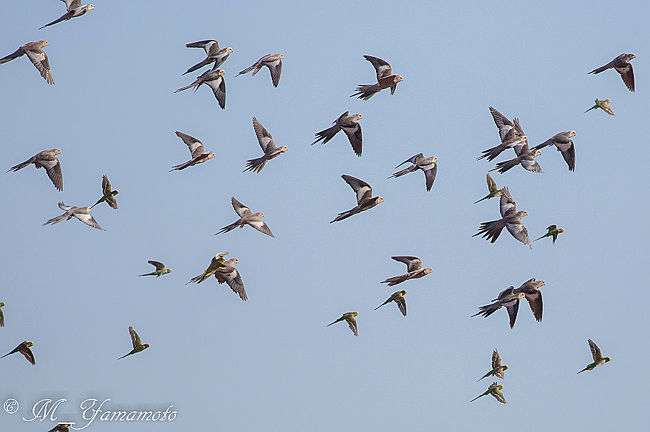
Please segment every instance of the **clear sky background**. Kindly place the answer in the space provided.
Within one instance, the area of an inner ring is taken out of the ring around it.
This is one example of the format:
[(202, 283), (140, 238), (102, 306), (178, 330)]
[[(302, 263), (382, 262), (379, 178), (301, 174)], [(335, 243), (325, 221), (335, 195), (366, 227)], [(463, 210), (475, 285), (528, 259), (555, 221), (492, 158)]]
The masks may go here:
[[(164, 409), (172, 403), (179, 416), (170, 424), (93, 424), (93, 431), (239, 430), (243, 431), (452, 430), (636, 430), (646, 423), (648, 370), (648, 187), (647, 150), (649, 126), (648, 2), (332, 2), (100, 1), (86, 16), (37, 30), (63, 13), (63, 3), (51, 0), (3, 4), (2, 56), (27, 42), (45, 39), (56, 85), (49, 87), (25, 57), (0, 66), (2, 164), (6, 169), (45, 149), (60, 148), (65, 192), (56, 192), (43, 170), (26, 169), (0, 176), (3, 208), (1, 292), (7, 324), (0, 331), (0, 352), (8, 352), (25, 339), (34, 341), (35, 367), (18, 354), (0, 360), (0, 399), (17, 398), (22, 410), (13, 416), (0, 412), (1, 430), (48, 431), (53, 425), (20, 422), (39, 398), (68, 398), (58, 420), (80, 421), (78, 405), (85, 398), (110, 399), (111, 409)], [(508, 186), (534, 239), (552, 223), (567, 229), (554, 246), (548, 238), (534, 243), (532, 251), (504, 232), (495, 244), (472, 236), (481, 222), (499, 218), (497, 199), (471, 204), (486, 194), (485, 173), (495, 165), (475, 158), (499, 140), (488, 106), (492, 105), (511, 119), (518, 116), (533, 146), (561, 131), (575, 130), (576, 170), (571, 174), (559, 152), (547, 147), (538, 159), (545, 173), (536, 175), (517, 167), (495, 179), (499, 187)], [(202, 50), (184, 48), (184, 43), (213, 38), (235, 50), (224, 65), (228, 104), (223, 112), (207, 87), (176, 94), (172, 91), (191, 82), (200, 72), (180, 75), (205, 57)], [(544, 322), (536, 323), (526, 303), (521, 305), (515, 329), (509, 329), (503, 309), (487, 319), (470, 316), (509, 285), (518, 286), (531, 277), (544, 280)], [(117, 212), (103, 204), (92, 210), (105, 233), (73, 220), (44, 228), (41, 223), (61, 213), (56, 202), (89, 206), (99, 198), (102, 173), (120, 190)], [(184, 285), (221, 250), (236, 258), (250, 300), (245, 302), (213, 279), (199, 285)], [(435, 271), (427, 277), (396, 286), (407, 290), (408, 316), (403, 318), (393, 303), (373, 312), (393, 291), (379, 281), (405, 271), (390, 255), (416, 255)], [(357, 159), (342, 133), (325, 145), (310, 145), (315, 135), (347, 110), (363, 114), (363, 156)], [(375, 81), (375, 72), (362, 54), (385, 58), (404, 79), (393, 97), (385, 90), (366, 102), (350, 97), (357, 85)], [(247, 159), (262, 155), (250, 122), (254, 115), (288, 152), (268, 163), (260, 174), (242, 173)], [(357, 203), (341, 173), (365, 179), (385, 201), (372, 210), (334, 224), (328, 222)], [(438, 178), (428, 193), (421, 172), (388, 181), (395, 165), (419, 152), (439, 158)], [(247, 227), (214, 237), (220, 228), (236, 220), (230, 196), (264, 214), (275, 240)], [(503, 382), (507, 406), (488, 396), (470, 404), (492, 381), (475, 381), (488, 370), (494, 347), (510, 367)], [(616, 71), (586, 75), (622, 52), (633, 52), (637, 92), (629, 93)], [(168, 170), (190, 156), (175, 130), (200, 138), (216, 159), (180, 172)], [(270, 52), (285, 54), (280, 87), (272, 87), (268, 70), (235, 78), (236, 73)], [(593, 338), (613, 362), (576, 376), (591, 359), (586, 339)], [(150, 349), (117, 362), (131, 348), (127, 326), (133, 325)], [(345, 312), (358, 310), (359, 337), (353, 337), (345, 324), (324, 327)], [(157, 280), (136, 276), (151, 271), (148, 259), (164, 261), (174, 272)], [(615, 118), (599, 110), (583, 114), (595, 98), (610, 99)]]

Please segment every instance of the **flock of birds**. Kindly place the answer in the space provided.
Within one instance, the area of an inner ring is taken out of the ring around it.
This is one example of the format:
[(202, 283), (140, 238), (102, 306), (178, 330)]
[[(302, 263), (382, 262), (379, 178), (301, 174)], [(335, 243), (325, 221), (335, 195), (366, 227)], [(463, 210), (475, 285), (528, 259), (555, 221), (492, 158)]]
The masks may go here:
[[(575, 131), (560, 132), (535, 147), (529, 148), (528, 140), (517, 117), (511, 121), (493, 107), (488, 107), (498, 129), (500, 144), (484, 151), (478, 160), (492, 161), (509, 149), (514, 150), (514, 158), (499, 162), (493, 170), (503, 173), (518, 165), (531, 172), (543, 172), (535, 159), (545, 147), (554, 146), (562, 155), (570, 171), (575, 170), (575, 147), (571, 138), (577, 135)], [(518, 210), (508, 187), (499, 188), (487, 172), (488, 194), (474, 203), (498, 197), (501, 218), (481, 224), (475, 236), (481, 235), (494, 244), (504, 228), (516, 239), (532, 248), (531, 239), (521, 219), (529, 213)], [(205, 40), (186, 44), (190, 48), (202, 48), (207, 56), (202, 61), (187, 69), (186, 74), (212, 64), (211, 69), (198, 76), (196, 80), (175, 92), (192, 88), (196, 91), (203, 83), (211, 88), (219, 106), (224, 110), (226, 103), (225, 71), (219, 68), (233, 52), (232, 47), (220, 48), (217, 40)], [(475, 314), (487, 317), (503, 307), (507, 310), (510, 328), (515, 325), (520, 300), (526, 299), (536, 320), (541, 322), (543, 308), (541, 288), (546, 283), (532, 278), (517, 288), (510, 286)], [(226, 283), (243, 301), (248, 299), (239, 270), (235, 266), (238, 262), (237, 258), (225, 259), (229, 252), (220, 252), (213, 257), (205, 270), (187, 283), (201, 283), (214, 276), (219, 284)], [(44, 225), (55, 224), (74, 217), (93, 228), (104, 230), (90, 213), (93, 207), (104, 202), (113, 209), (118, 209), (116, 196), (119, 192), (113, 188), (106, 175), (102, 177), (101, 196), (93, 206), (80, 207), (57, 204), (64, 213), (46, 221)], [(361, 114), (351, 114), (347, 110), (333, 122), (333, 126), (316, 133), (315, 143), (328, 143), (340, 130), (345, 133), (355, 154), (362, 156)], [(380, 58), (364, 55), (376, 70), (377, 83), (360, 85), (352, 96), (367, 100), (388, 87), (392, 95), (404, 77), (392, 73), (391, 64)], [(357, 206), (338, 214), (330, 223), (337, 222), (373, 208), (383, 202), (383, 197), (373, 196), (372, 187), (364, 181), (349, 175), (342, 175), (342, 179), (355, 191)], [(60, 148), (42, 151), (23, 162), (11, 167), (9, 171), (18, 171), (30, 165), (44, 169), (56, 189), (63, 191), (63, 178), (61, 164), (57, 156), (61, 154)], [(287, 146), (277, 147), (270, 133), (253, 116), (253, 128), (263, 153), (261, 157), (248, 160), (244, 170), (260, 173), (267, 163), (287, 151)], [(42, 49), (48, 45), (48, 41), (43, 40), (24, 44), (14, 52), (0, 60), (1, 65), (25, 54), (49, 85), (54, 83), (48, 56)], [(232, 205), (238, 217), (236, 221), (223, 227), (217, 234), (225, 233), (248, 225), (269, 236), (275, 237), (263, 219), (264, 213), (254, 212), (232, 196)], [(437, 157), (426, 157), (421, 152), (397, 165), (396, 169), (405, 164), (411, 164), (388, 178), (396, 178), (418, 170), (423, 170), (427, 192), (433, 187), (437, 172)], [(171, 167), (171, 171), (181, 170), (206, 162), (215, 157), (214, 152), (206, 153), (202, 141), (177, 130), (177, 135), (190, 150), (191, 160)], [(432, 268), (423, 268), (422, 260), (413, 256), (395, 256), (391, 258), (408, 266), (406, 273), (386, 279), (382, 283), (393, 286), (428, 275), (432, 272)], [(631, 62), (635, 54), (621, 54), (607, 64), (588, 73), (597, 74), (612, 68), (616, 70), (629, 90), (634, 91), (634, 76)], [(282, 70), (283, 54), (270, 54), (262, 57), (251, 66), (238, 73), (256, 75), (264, 67), (269, 69), (273, 86), (278, 87)], [(66, 6), (66, 14), (43, 27), (81, 16), (93, 9), (93, 5), (82, 5), (80, 0), (62, 0)], [(502, 364), (498, 351), (494, 349), (491, 368), (481, 379), (491, 376), (502, 379), (508, 366)], [(588, 339), (593, 361), (578, 373), (592, 369), (609, 361), (610, 357), (604, 357), (596, 344)], [(396, 304), (402, 315), (406, 316), (406, 289), (394, 293), (376, 309), (392, 302)], [(345, 321), (354, 335), (358, 336), (357, 311), (345, 313), (327, 326)], [(16, 353), (22, 354), (30, 363), (36, 364), (31, 348), (34, 342), (24, 341), (3, 357)], [(133, 327), (128, 327), (133, 349), (120, 359), (148, 349)], [(139, 276), (162, 276), (172, 272), (161, 261), (149, 260), (156, 270)], [(494, 381), (481, 396), (492, 395), (500, 402), (505, 403), (501, 385)], [(564, 230), (553, 224), (547, 227), (547, 232), (536, 240), (551, 237), (554, 244)], [(599, 108), (608, 114), (615, 115), (609, 106), (610, 100), (597, 100), (588, 111)], [(0, 326), (6, 325), (2, 308), (6, 304), (0, 301)], [(60, 424), (51, 431), (68, 431), (66, 424)]]

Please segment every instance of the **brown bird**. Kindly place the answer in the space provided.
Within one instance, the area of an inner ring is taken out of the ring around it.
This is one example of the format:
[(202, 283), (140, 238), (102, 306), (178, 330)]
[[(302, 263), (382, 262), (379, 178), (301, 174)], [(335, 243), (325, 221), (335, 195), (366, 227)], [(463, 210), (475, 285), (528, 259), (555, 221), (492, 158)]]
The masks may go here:
[(621, 54), (605, 65), (591, 71), (589, 74), (598, 74), (608, 69), (613, 68), (620, 74), (624, 83), (629, 90), (633, 92), (635, 91), (635, 87), (633, 70), (632, 66), (629, 62), (637, 56), (634, 54), (623, 53)]
[(362, 151), (362, 132), (361, 127), (358, 121), (362, 118), (361, 114), (350, 115), (348, 110), (333, 122), (334, 126), (316, 133), (316, 139), (311, 145), (315, 144), (318, 142), (326, 143), (330, 140), (341, 130), (345, 132), (356, 155), (361, 157)]
[(34, 344), (30, 341), (23, 341), (14, 349), (10, 352), (1, 357), (0, 358), (3, 358), (15, 353), (20, 352), (33, 366), (35, 363), (34, 355), (30, 349)]
[(205, 162), (215, 157), (215, 153), (211, 152), (209, 153), (205, 153), (203, 143), (199, 140), (193, 137), (178, 131), (174, 133), (187, 145), (192, 157), (191, 160), (181, 164), (173, 166), (170, 171), (177, 170), (181, 170), (191, 166)]
[(392, 74), (392, 68), (389, 63), (382, 59), (364, 54), (364, 58), (372, 64), (376, 71), (378, 83), (369, 85), (358, 85), (356, 92), (349, 97), (357, 97), (364, 100), (368, 100), (375, 94), (384, 89), (389, 88), (391, 89), (391, 95), (393, 95), (399, 82), (403, 81), (403, 76)]
[(54, 82), (47, 54), (42, 49), (43, 47), (48, 46), (48, 41), (43, 40), (41, 41), (27, 43), (19, 48), (13, 53), (0, 59), (0, 64), (5, 63), (22, 56), (26, 54), (30, 60), (37, 69), (48, 84), (54, 84)]
[(48, 176), (57, 190), (62, 191), (63, 189), (63, 182), (61, 166), (60, 162), (56, 156), (61, 153), (61, 149), (53, 149), (49, 150), (45, 150), (40, 152), (24, 162), (14, 166), (8, 170), (14, 172), (26, 167), (31, 164), (34, 164), (35, 168), (44, 168)]
[(536, 320), (541, 322), (542, 318), (543, 309), (542, 294), (539, 290), (540, 286), (545, 286), (545, 281), (538, 281), (534, 278), (531, 278), (514, 291), (515, 294), (523, 293)]
[(347, 182), (354, 191), (356, 193), (358, 205), (350, 210), (340, 213), (335, 219), (330, 222), (331, 223), (342, 220), (366, 210), (367, 210), (383, 202), (383, 197), (372, 197), (372, 190), (371, 186), (362, 180), (356, 178), (348, 175), (342, 175), (341, 177)]
[(387, 283), (390, 287), (411, 279), (421, 278), (433, 272), (431, 268), (424, 268), (421, 260), (414, 256), (392, 256), (391, 258), (396, 261), (406, 264), (407, 268), (407, 273), (405, 274), (389, 278), (380, 283)]

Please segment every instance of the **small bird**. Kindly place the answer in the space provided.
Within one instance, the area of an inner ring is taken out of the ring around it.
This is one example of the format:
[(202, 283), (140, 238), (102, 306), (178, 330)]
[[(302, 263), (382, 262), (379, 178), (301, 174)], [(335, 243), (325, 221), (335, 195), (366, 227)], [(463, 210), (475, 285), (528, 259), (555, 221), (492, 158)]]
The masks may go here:
[(358, 329), (357, 322), (355, 318), (357, 315), (358, 317), (358, 312), (348, 312), (343, 314), (340, 318), (333, 322), (327, 325), (328, 327), (334, 324), (344, 320), (347, 322), (349, 327), (352, 331), (355, 336), (358, 336)]
[(362, 154), (362, 132), (361, 127), (358, 121), (362, 118), (362, 114), (356, 114), (350, 115), (348, 110), (333, 122), (334, 126), (316, 133), (316, 140), (311, 144), (313, 145), (319, 142), (323, 144), (327, 143), (330, 140), (341, 130), (343, 130), (347, 136), (355, 154), (360, 157)]
[(437, 157), (431, 157), (425, 158), (422, 153), (413, 156), (395, 167), (396, 168), (407, 163), (411, 163), (412, 165), (391, 175), (389, 178), (396, 178), (415, 171), (419, 169), (422, 170), (425, 176), (426, 187), (427, 191), (430, 191), (436, 178), (437, 170)]
[(49, 45), (48, 41), (44, 40), (40, 41), (27, 43), (19, 48), (13, 53), (0, 59), (0, 64), (8, 62), (21, 56), (26, 54), (30, 60), (37, 69), (42, 77), (46, 80), (47, 83), (53, 85), (54, 83), (53, 77), (47, 54), (41, 49), (44, 47)]
[(515, 152), (517, 157), (509, 160), (497, 163), (496, 167), (489, 171), (497, 171), (502, 174), (506, 172), (515, 166), (520, 164), (525, 169), (532, 172), (541, 173), (542, 171), (539, 163), (534, 159), (542, 153), (536, 148), (530, 149), (526, 140), (520, 148), (515, 147)]
[(479, 230), (474, 236), (480, 235), (493, 243), (497, 240), (504, 227), (508, 230), (513, 237), (523, 243), (528, 245), (532, 250), (532, 247), (527, 229), (522, 223), (521, 220), (524, 216), (528, 215), (528, 211), (521, 211), (517, 212), (515, 203), (507, 187), (503, 187), (500, 199), (500, 212), (503, 219), (481, 223)]
[(265, 234), (274, 237), (271, 231), (265, 222), (260, 219), (265, 215), (262, 212), (254, 213), (247, 207), (242, 204), (233, 197), (231, 199), (232, 205), (236, 213), (240, 216), (239, 220), (229, 225), (222, 228), (217, 234), (228, 232), (233, 230), (238, 227), (241, 228), (246, 225), (248, 225)]
[(202, 282), (212, 275), (218, 269), (216, 268), (222, 267), (225, 260), (224, 256), (228, 255), (228, 252), (222, 252), (216, 254), (211, 260), (211, 262), (204, 272), (200, 275), (194, 277), (187, 282), (186, 285), (190, 283), (197, 283), (197, 284)]
[(357, 97), (360, 99), (366, 100), (370, 99), (373, 95), (386, 88), (391, 88), (391, 95), (393, 95), (399, 82), (403, 81), (403, 76), (392, 74), (392, 68), (389, 63), (382, 59), (364, 54), (364, 58), (372, 64), (376, 71), (378, 83), (369, 85), (358, 85), (356, 92), (349, 97)]
[(482, 201), (486, 199), (489, 199), (494, 197), (498, 197), (502, 194), (504, 189), (498, 189), (498, 188), (495, 182), (491, 177), (489, 173), (487, 173), (486, 176), (489, 193), (489, 194), (475, 202), (473, 203), (475, 204)]
[(191, 48), (200, 48), (204, 49), (207, 56), (204, 60), (188, 69), (183, 75), (199, 69), (211, 63), (214, 63), (212, 70), (218, 69), (226, 60), (233, 51), (231, 47), (220, 49), (218, 42), (215, 40), (203, 40), (198, 42), (188, 43), (187, 42), (186, 47)]
[(540, 150), (548, 146), (555, 145), (556, 149), (560, 151), (570, 171), (574, 171), (575, 167), (575, 149), (573, 141), (570, 138), (576, 135), (576, 131), (567, 131), (558, 133), (546, 141), (534, 147), (533, 150)]
[(144, 274), (138, 275), (141, 276), (154, 276), (159, 277), (166, 274), (170, 273), (172, 270), (168, 268), (166, 268), (164, 264), (162, 262), (151, 260), (149, 260), (148, 263), (154, 266), (155, 266), (156, 270), (152, 272)]
[(69, 220), (74, 217), (86, 224), (92, 227), (100, 230), (104, 230), (93, 217), (94, 216), (90, 215), (91, 207), (85, 207), (67, 206), (62, 202), (58, 203), (59, 208), (65, 211), (65, 213), (61, 215), (47, 221), (42, 225), (54, 224), (58, 223), (64, 220)]
[(30, 341), (23, 341), (14, 349), (10, 352), (1, 357), (0, 358), (3, 358), (15, 353), (20, 352), (33, 366), (35, 363), (34, 355), (30, 349), (34, 344)]
[(600, 348), (590, 339), (588, 339), (588, 342), (594, 362), (588, 364), (585, 368), (578, 372), (578, 374), (587, 370), (592, 370), (596, 367), (608, 362), (611, 361), (611, 357), (603, 357)]
[(226, 101), (226, 89), (225, 80), (223, 76), (225, 72), (220, 69), (215, 70), (210, 70), (205, 72), (201, 75), (192, 83), (184, 87), (177, 89), (174, 93), (180, 92), (190, 88), (193, 88), (195, 92), (203, 84), (205, 84), (211, 88), (218, 102), (219, 106), (223, 109), (225, 109)]
[(364, 181), (348, 175), (342, 175), (343, 180), (347, 182), (354, 191), (356, 193), (358, 205), (350, 210), (340, 213), (335, 219), (330, 222), (331, 223), (342, 220), (376, 206), (384, 200), (382, 197), (372, 197), (372, 188)]
[(130, 325), (129, 331), (131, 338), (133, 349), (128, 353), (118, 359), (118, 360), (123, 358), (140, 352), (148, 348), (149, 348), (149, 344), (143, 344), (139, 336), (134, 329)]
[(544, 281), (538, 281), (533, 277), (512, 292), (516, 294), (523, 293), (535, 318), (538, 322), (542, 320), (543, 310), (542, 294), (539, 288), (546, 285)]
[(181, 170), (191, 166), (205, 162), (215, 157), (215, 153), (211, 152), (209, 153), (205, 153), (203, 143), (199, 140), (182, 132), (176, 131), (175, 133), (187, 146), (191, 154), (192, 159), (184, 163), (173, 166), (170, 172), (174, 170)]
[(49, 431), (47, 432), (69, 432), (69, 427), (73, 425), (75, 423), (59, 423), (59, 424)]
[(43, 150), (24, 162), (10, 168), (7, 172), (11, 171), (15, 172), (32, 164), (34, 164), (35, 168), (44, 168), (48, 176), (57, 190), (62, 191), (63, 189), (63, 182), (61, 165), (59, 159), (55, 156), (61, 153), (61, 149), (53, 149), (49, 150)]
[(91, 208), (101, 203), (102, 202), (106, 202), (110, 207), (114, 209), (118, 209), (118, 205), (115, 198), (115, 195), (119, 194), (119, 190), (112, 190), (111, 185), (106, 175), (103, 175), (102, 182), (102, 189), (103, 195)]
[(280, 155), (288, 150), (288, 147), (284, 146), (279, 148), (275, 146), (272, 136), (259, 122), (254, 116), (253, 119), (253, 127), (257, 137), (260, 146), (265, 154), (262, 157), (248, 160), (245, 171), (250, 171), (258, 173), (264, 168), (266, 162)]
[(488, 388), (485, 392), (473, 399), (469, 402), (472, 402), (483, 396), (492, 394), (491, 395), (496, 398), (496, 400), (504, 404), (506, 403), (505, 398), (501, 391), (503, 389), (503, 385), (498, 385), (497, 382), (493, 382)]
[(596, 98), (595, 101), (595, 105), (584, 112), (586, 113), (590, 111), (590, 110), (599, 108), (601, 109), (608, 114), (613, 116), (615, 115), (612, 110), (609, 106), (608, 104), (612, 101), (609, 99), (604, 100), (600, 100)]
[(233, 266), (239, 262), (238, 258), (234, 258), (226, 261), (214, 271), (214, 275), (219, 284), (226, 283), (234, 293), (238, 294), (241, 300), (245, 301), (248, 299), (241, 276), (238, 270)]
[(82, 5), (80, 0), (60, 0), (66, 4), (66, 13), (59, 18), (39, 28), (40, 29), (53, 25), (60, 22), (84, 15), (87, 12), (94, 9), (94, 4)]
[(633, 70), (632, 66), (629, 62), (637, 56), (634, 54), (623, 53), (621, 54), (605, 65), (591, 71), (589, 74), (598, 74), (608, 69), (613, 68), (620, 74), (624, 83), (629, 90), (633, 92), (635, 91), (635, 87)]
[(5, 306), (5, 304), (4, 302), (0, 302), (0, 327), (4, 327), (5, 325), (5, 319), (4, 314), (1, 308)]
[(511, 286), (501, 292), (496, 299), (493, 299), (493, 303), (480, 307), (478, 312), (471, 317), (481, 315), (486, 318), (502, 307), (505, 307), (508, 313), (510, 327), (513, 328), (516, 321), (519, 305), (519, 300), (526, 297), (523, 292), (515, 293), (515, 287)]
[(422, 261), (418, 257), (412, 256), (392, 256), (391, 258), (396, 261), (406, 264), (407, 268), (407, 272), (406, 274), (389, 278), (380, 283), (387, 283), (390, 287), (411, 279), (421, 278), (433, 272), (431, 268), (423, 268)]
[(502, 144), (483, 151), (481, 156), (476, 159), (479, 160), (485, 158), (489, 161), (491, 161), (498, 157), (500, 153), (509, 148), (513, 148), (517, 154), (520, 151), (523, 144), (527, 142), (527, 138), (517, 118), (514, 118), (514, 123), (498, 111), (492, 107), (489, 107), (490, 112), (496, 125), (499, 130), (499, 136)]
[(255, 63), (251, 66), (239, 72), (237, 76), (253, 71), (253, 77), (264, 65), (269, 69), (272, 81), (274, 87), (278, 86), (282, 70), (282, 60), (285, 56), (282, 54), (267, 54), (261, 58)]
[(535, 241), (539, 240), (546, 237), (552, 236), (553, 244), (555, 243), (557, 238), (559, 234), (564, 232), (564, 229), (560, 228), (558, 229), (556, 225), (551, 225), (547, 227), (547, 233), (540, 237), (534, 240)]
[(405, 296), (407, 292), (406, 290), (402, 290), (394, 293), (383, 303), (374, 309), (376, 310), (385, 305), (391, 302), (395, 302), (403, 316), (406, 316), (407, 312), (406, 305)]
[(479, 381), (489, 376), (495, 376), (501, 379), (504, 379), (504, 372), (508, 369), (508, 365), (501, 365), (501, 360), (497, 349), (494, 349), (492, 356), (492, 369), (489, 371), (482, 377), (477, 381)]

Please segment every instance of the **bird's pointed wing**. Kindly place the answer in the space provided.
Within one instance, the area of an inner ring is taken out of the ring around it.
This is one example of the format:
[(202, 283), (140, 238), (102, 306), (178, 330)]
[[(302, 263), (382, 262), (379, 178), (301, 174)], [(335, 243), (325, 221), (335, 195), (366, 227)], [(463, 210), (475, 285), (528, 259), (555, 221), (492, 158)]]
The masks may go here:
[(515, 324), (519, 306), (519, 300), (517, 299), (518, 300), (514, 301), (512, 305), (506, 307), (509, 317), (509, 324), (512, 329)]
[(225, 110), (226, 98), (226, 90), (225, 81), (222, 76), (220, 79), (208, 81), (206, 83), (212, 90), (221, 108)]
[(232, 197), (231, 199), (232, 205), (237, 214), (241, 217), (243, 217), (251, 215), (252, 213), (250, 209), (238, 201), (236, 198)]
[(408, 272), (418, 270), (422, 268), (422, 261), (418, 257), (412, 256), (392, 256), (391, 258), (396, 261), (406, 264)]
[(247, 300), (247, 296), (242, 279), (237, 269), (233, 267), (227, 267), (218, 269), (215, 276), (220, 283), (226, 282), (233, 292), (237, 293), (243, 301)]
[(513, 199), (507, 187), (505, 187), (500, 198), (500, 212), (503, 218), (511, 215), (516, 213), (516, 204)]
[(534, 172), (541, 173), (542, 171), (541, 167), (537, 161), (533, 159), (522, 159), (521, 162), (522, 167), (529, 171)]
[(23, 346), (19, 351), (30, 363), (34, 365), (35, 361), (33, 353), (29, 347), (25, 346)]
[(574, 144), (571, 140), (566, 144), (556, 144), (557, 148), (561, 152), (564, 159), (567, 164), (570, 171), (574, 171), (575, 167), (575, 149)]
[(67, 11), (68, 10), (69, 11), (76, 8), (81, 6), (81, 0), (60, 0), (65, 3)]
[(347, 136), (354, 151), (357, 156), (361, 156), (362, 152), (362, 135), (361, 124), (355, 123), (351, 126), (342, 126), (341, 128)]
[(518, 118), (514, 118), (514, 126), (516, 133), (516, 135), (521, 137), (525, 136), (525, 134), (521, 126)]
[(364, 199), (372, 197), (372, 190), (371, 186), (364, 181), (354, 177), (347, 175), (340, 176), (347, 182), (357, 195), (357, 201), (359, 205)]
[(509, 131), (515, 127), (513, 123), (506, 117), (494, 108), (493, 107), (489, 107), (490, 112), (496, 125), (499, 130), (499, 138), (503, 141), (506, 135)]
[(49, 85), (54, 83), (48, 57), (46, 53), (39, 48), (35, 50), (27, 50), (26, 53), (28, 57), (33, 64), (37, 69)]
[(87, 213), (74, 213), (74, 216), (81, 221), (86, 224), (94, 228), (101, 230), (103, 230), (103, 229), (93, 217), (93, 216)]
[(430, 191), (432, 187), (436, 177), (437, 173), (437, 162), (433, 162), (427, 165), (422, 165), (418, 168), (422, 169), (425, 175), (426, 185), (427, 191)]
[(48, 176), (54, 185), (56, 189), (60, 191), (63, 190), (63, 182), (61, 166), (59, 161), (55, 156), (51, 159), (37, 159), (37, 162), (44, 167)]
[(494, 388), (492, 391), (492, 395), (500, 402), (504, 404), (507, 403), (503, 394), (498, 388)]
[(495, 182), (492, 178), (488, 172), (486, 175), (486, 177), (489, 193), (496, 193), (498, 190), (498, 188)]
[(616, 71), (620, 74), (622, 79), (626, 86), (630, 91), (635, 91), (634, 77), (632, 65), (628, 63), (623, 67), (615, 67)]
[(396, 299), (395, 300), (400, 311), (405, 317), (407, 314), (407, 310), (406, 301), (404, 297), (403, 296)]
[(111, 185), (106, 175), (103, 175), (102, 180), (102, 190), (104, 195), (106, 195), (110, 194), (112, 190)]
[(177, 131), (174, 133), (187, 145), (193, 159), (194, 158), (204, 153), (204, 147), (203, 143), (199, 140), (191, 136), (181, 132)]
[(133, 347), (133, 348), (137, 348), (143, 345), (140, 338), (136, 331), (130, 325), (129, 330), (129, 331)]
[(156, 270), (163, 270), (165, 267), (166, 266), (162, 263), (157, 261), (151, 260), (149, 260), (148, 263), (155, 266)]
[(528, 232), (524, 225), (520, 222), (518, 223), (506, 223), (506, 227), (513, 237), (514, 237), (521, 242), (530, 246), (531, 244)]
[(492, 359), (492, 368), (500, 368), (501, 366), (501, 360), (497, 349), (496, 348), (493, 352)]
[(542, 319), (543, 308), (542, 295), (540, 291), (536, 291), (535, 293), (531, 294), (525, 294), (527, 300), (529, 304), (531, 310), (534, 316), (537, 321), (541, 321)]
[(598, 361), (602, 359), (603, 357), (600, 349), (593, 340), (589, 339), (588, 342), (594, 361)]
[(348, 324), (349, 328), (351, 329), (355, 336), (358, 336), (358, 328), (356, 320), (353, 316), (349, 316), (345, 318), (345, 319)]
[(274, 144), (273, 139), (271, 135), (259, 122), (254, 116), (253, 119), (253, 126), (260, 146), (265, 153), (267, 153), (276, 148)]
[(378, 81), (387, 76), (392, 75), (392, 69), (388, 62), (382, 59), (364, 54), (364, 58), (372, 64), (376, 71), (377, 75), (377, 79)]
[(272, 237), (274, 237), (274, 236), (271, 231), (267, 224), (263, 221), (261, 220), (255, 220), (257, 221), (252, 221), (248, 223), (257, 230), (263, 233)]
[(279, 81), (281, 76), (282, 68), (282, 60), (276, 60), (276, 61), (269, 63), (266, 64), (270, 71), (271, 76), (274, 87), (276, 87), (279, 85)]

